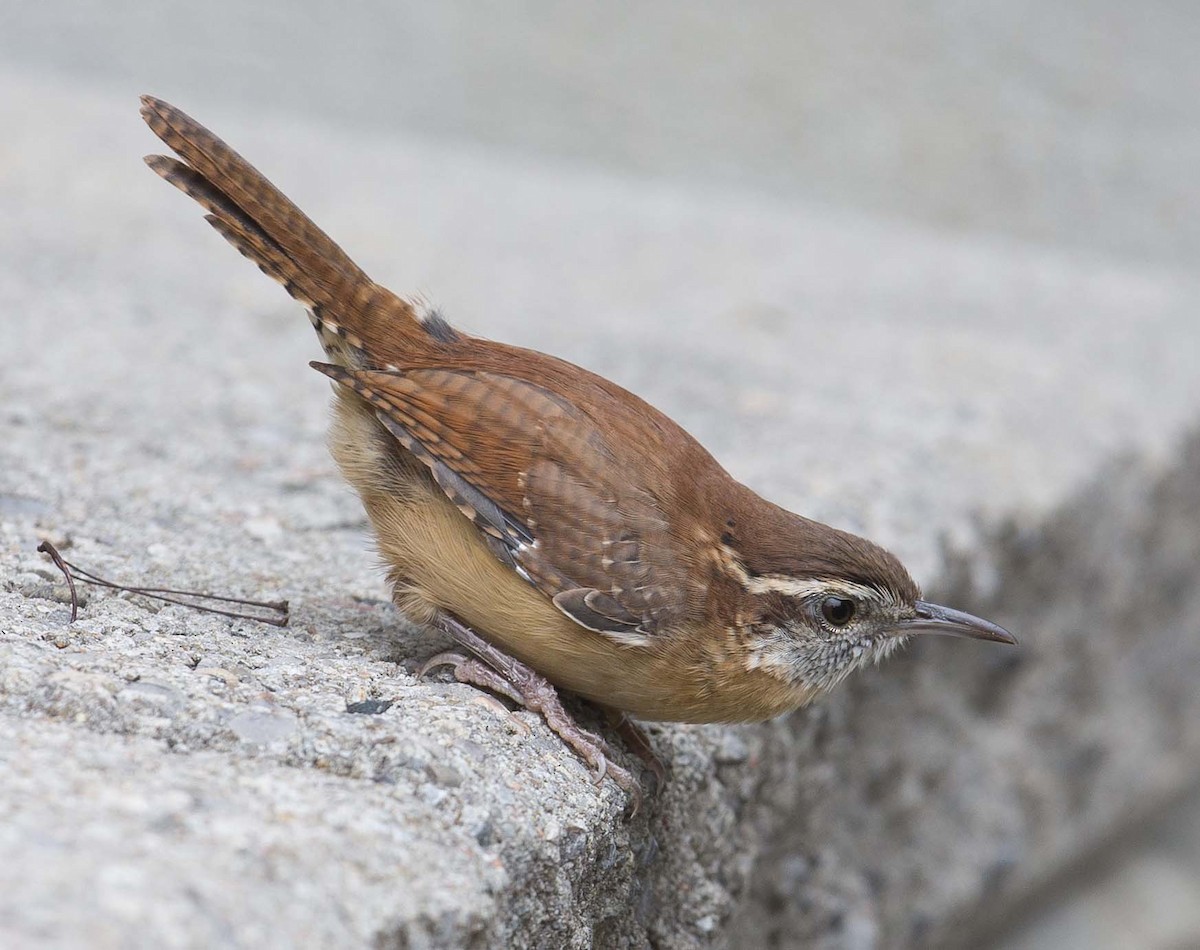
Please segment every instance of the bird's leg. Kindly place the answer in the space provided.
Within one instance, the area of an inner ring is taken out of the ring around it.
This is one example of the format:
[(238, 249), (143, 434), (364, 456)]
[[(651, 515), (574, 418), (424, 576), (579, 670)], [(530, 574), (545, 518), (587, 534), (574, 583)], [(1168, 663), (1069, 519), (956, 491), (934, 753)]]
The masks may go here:
[(530, 667), (493, 646), (455, 618), (444, 614), (435, 621), (435, 626), (473, 656), (468, 657), (458, 653), (442, 653), (428, 660), (419, 673), (438, 665), (449, 665), (459, 681), (489, 689), (542, 716), (550, 728), (586, 763), (595, 771), (593, 779), (598, 784), (606, 775), (633, 798), (632, 812), (636, 813), (640, 805), (641, 789), (631, 773), (610, 761), (611, 751), (602, 738), (581, 728), (563, 706), (555, 686)]
[(625, 742), (638, 756), (656, 780), (656, 791), (660, 792), (665, 785), (666, 775), (666, 766), (655, 751), (646, 732), (631, 718), (625, 713), (606, 706), (605, 711), (609, 723), (615, 729)]

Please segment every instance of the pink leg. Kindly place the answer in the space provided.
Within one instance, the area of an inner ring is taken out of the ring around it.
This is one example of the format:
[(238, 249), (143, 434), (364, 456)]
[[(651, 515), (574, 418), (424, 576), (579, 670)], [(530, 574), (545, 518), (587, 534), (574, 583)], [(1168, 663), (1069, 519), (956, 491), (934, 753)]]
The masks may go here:
[(550, 728), (585, 762), (595, 771), (593, 781), (599, 783), (606, 775), (632, 797), (632, 815), (640, 808), (641, 789), (630, 772), (610, 761), (611, 751), (603, 739), (581, 728), (563, 706), (556, 688), (536, 671), (495, 647), (456, 619), (443, 614), (434, 624), (473, 655), (474, 659), (455, 653), (443, 653), (430, 659), (421, 669), (421, 675), (434, 665), (450, 665), (457, 680), (491, 690), (542, 716)]
[(612, 709), (606, 709), (606, 715), (610, 723), (618, 732), (627, 745), (636, 753), (656, 779), (656, 789), (661, 792), (666, 780), (666, 766), (655, 751), (646, 732), (632, 719), (625, 713)]

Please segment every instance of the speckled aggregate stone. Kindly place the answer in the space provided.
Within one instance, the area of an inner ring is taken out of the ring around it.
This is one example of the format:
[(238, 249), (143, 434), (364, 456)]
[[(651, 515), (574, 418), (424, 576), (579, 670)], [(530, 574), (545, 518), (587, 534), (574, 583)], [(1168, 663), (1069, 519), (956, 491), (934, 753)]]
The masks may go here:
[[(761, 727), (653, 727), (654, 743), (673, 770), (667, 791), (631, 821), (613, 784), (599, 785), (533, 715), (502, 715), (465, 686), (414, 679), (414, 665), (440, 645), (390, 608), (358, 501), (338, 479), (323, 443), (328, 385), (305, 365), (320, 352), (299, 308), (205, 227), (194, 208), (140, 165), (153, 146), (132, 99), (0, 73), (0, 287), (7, 354), (0, 386), (0, 945), (192, 946), (365, 945), (388, 947), (685, 947), (715, 943), (864, 948), (963, 939), (1122, 822), (1194, 780), (1200, 736), (1197, 564), (1197, 449), (1182, 437), (1197, 415), (1200, 287), (1192, 277), (849, 217), (729, 193), (695, 190), (225, 110), (179, 101), (250, 156), (386, 285), (428, 293), (464, 329), (561, 354), (619, 380), (681, 420), (738, 476), (779, 502), (887, 542), (932, 589), (1011, 626), (1024, 641), (1020, 651), (928, 640), (812, 709)], [(84, 566), (114, 579), (290, 601), (291, 625), (281, 630), (86, 588), (79, 621), (69, 625), (62, 579), (34, 547), (45, 536)]]

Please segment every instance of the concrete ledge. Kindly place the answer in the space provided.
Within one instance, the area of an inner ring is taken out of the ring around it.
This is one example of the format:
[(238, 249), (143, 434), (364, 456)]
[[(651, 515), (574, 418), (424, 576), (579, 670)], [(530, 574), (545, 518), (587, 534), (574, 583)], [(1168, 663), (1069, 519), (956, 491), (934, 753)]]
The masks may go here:
[[(1020, 902), (1033, 898), (1056, 875), (1200, 781), (1200, 696), (1194, 685), (1200, 665), (1200, 589), (1195, 585), (1200, 548), (1200, 438), (1191, 437), (1168, 466), (1129, 460), (1113, 465), (1036, 528), (998, 527), (980, 549), (953, 561), (942, 586), (948, 599), (973, 605), (1027, 633), (1020, 653), (994, 654), (980, 663), (967, 654), (940, 655), (937, 644), (918, 644), (894, 668), (874, 671), (820, 711), (776, 725), (778, 788), (787, 791), (770, 811), (751, 891), (733, 928), (733, 945), (795, 947), (898, 946), (974, 946)], [(999, 585), (984, 596), (965, 578), (984, 561)]]
[[(373, 942), (381, 946), (694, 946), (733, 935), (791, 945), (867, 946), (956, 939), (1000, 912), (1130, 816), (1194, 779), (1196, 626), (1197, 450), (1178, 441), (1199, 408), (1197, 285), (1189, 278), (761, 202), (447, 151), (419, 141), (373, 140), (184, 105), (231, 139), (391, 287), (434, 290), (451, 319), (472, 330), (560, 353), (614, 377), (680, 418), (740, 476), (785, 505), (880, 538), (963, 606), (993, 614), (1024, 637), (1020, 654), (928, 641), (814, 709), (757, 729), (656, 727), (673, 780), (656, 807), (626, 824), (616, 789), (598, 787), (533, 717), (501, 718), (458, 685), (418, 684), (404, 664), (434, 647), (387, 606), (356, 502), (338, 482), (323, 448), (325, 386), (304, 367), (317, 348), (296, 309), (136, 161), (153, 144), (129, 102), (0, 75), (2, 292), (12, 355), (0, 378), (0, 836), (0, 942), (143, 945)], [(67, 628), (62, 586), (33, 550), (41, 533), (70, 546), (67, 555), (108, 576), (292, 600), (293, 624), (283, 631), (90, 593), (80, 621)], [(347, 709), (368, 700), (392, 701), (375, 715)]]

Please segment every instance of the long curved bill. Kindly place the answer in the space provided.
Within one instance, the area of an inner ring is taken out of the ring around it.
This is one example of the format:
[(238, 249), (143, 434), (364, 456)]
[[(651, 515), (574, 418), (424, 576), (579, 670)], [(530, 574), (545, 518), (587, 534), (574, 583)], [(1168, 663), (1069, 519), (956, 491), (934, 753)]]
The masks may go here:
[(1010, 632), (995, 624), (970, 614), (947, 607), (918, 600), (915, 604), (916, 617), (901, 622), (896, 628), (896, 633), (900, 635), (931, 633), (1016, 645), (1018, 641)]

